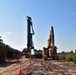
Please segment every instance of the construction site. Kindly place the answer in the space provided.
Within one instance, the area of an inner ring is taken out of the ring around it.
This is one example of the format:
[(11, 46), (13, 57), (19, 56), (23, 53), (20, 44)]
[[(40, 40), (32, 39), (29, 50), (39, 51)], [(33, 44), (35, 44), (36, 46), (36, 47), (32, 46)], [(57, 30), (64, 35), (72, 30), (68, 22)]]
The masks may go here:
[[(2, 52), (2, 54), (0, 57), (1, 58), (0, 61), (1, 59), (0, 63), (1, 61), (0, 66), (0, 75), (76, 75), (76, 61), (72, 62), (73, 61), (67, 61), (64, 56), (59, 56), (57, 51), (58, 47), (56, 46), (55, 45), (55, 40), (54, 35), (55, 35), (54, 31), (54, 27), (52, 26), (51, 26), (49, 31), (48, 34), (50, 31), (50, 35), (48, 36), (49, 38), (45, 41), (48, 41), (47, 46), (48, 47), (44, 47), (43, 45), (43, 50), (38, 51), (34, 49), (34, 45), (33, 36), (35, 33), (34, 28), (33, 30), (33, 25), (32, 18), (28, 16), (27, 17), (27, 50), (23, 52), (16, 51), (12, 52), (9, 51), (9, 53), (8, 51), (6, 56), (6, 51), (2, 50), (0, 52)], [(33, 55), (32, 53), (33, 50)], [(11, 59), (8, 59), (9, 58)]]

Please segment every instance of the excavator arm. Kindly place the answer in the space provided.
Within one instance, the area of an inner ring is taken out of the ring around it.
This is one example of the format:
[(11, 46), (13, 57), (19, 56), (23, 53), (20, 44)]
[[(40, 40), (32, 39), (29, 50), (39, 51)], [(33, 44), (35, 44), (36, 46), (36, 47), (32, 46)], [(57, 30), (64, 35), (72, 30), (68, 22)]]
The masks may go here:
[(51, 29), (50, 31), (50, 35), (48, 41), (48, 48), (52, 47), (51, 46)]

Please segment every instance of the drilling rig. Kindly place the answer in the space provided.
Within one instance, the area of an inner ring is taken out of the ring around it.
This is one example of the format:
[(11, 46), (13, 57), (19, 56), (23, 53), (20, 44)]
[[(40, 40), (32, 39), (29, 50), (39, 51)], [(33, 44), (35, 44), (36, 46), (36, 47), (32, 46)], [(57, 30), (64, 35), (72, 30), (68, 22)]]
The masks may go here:
[(33, 25), (31, 17), (27, 16), (27, 51), (31, 56), (31, 50), (34, 49), (33, 38), (34, 37), (32, 37), (35, 33), (33, 29)]
[(48, 41), (48, 45), (46, 49), (44, 46), (43, 51), (43, 57), (46, 58), (44, 57), (51, 58), (54, 60), (56, 59), (57, 53), (57, 47), (55, 46), (54, 35), (54, 31), (53, 26), (51, 26), (50, 35)]

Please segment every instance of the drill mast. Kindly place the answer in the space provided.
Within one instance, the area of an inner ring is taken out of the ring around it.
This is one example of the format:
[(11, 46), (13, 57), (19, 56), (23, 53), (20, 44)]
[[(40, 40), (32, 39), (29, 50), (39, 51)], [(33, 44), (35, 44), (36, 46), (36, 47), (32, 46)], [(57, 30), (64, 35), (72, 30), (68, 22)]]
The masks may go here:
[(33, 25), (31, 17), (27, 16), (27, 48), (28, 52), (31, 52), (31, 49), (34, 49), (33, 40), (32, 39), (32, 35), (34, 35), (35, 34), (33, 29)]

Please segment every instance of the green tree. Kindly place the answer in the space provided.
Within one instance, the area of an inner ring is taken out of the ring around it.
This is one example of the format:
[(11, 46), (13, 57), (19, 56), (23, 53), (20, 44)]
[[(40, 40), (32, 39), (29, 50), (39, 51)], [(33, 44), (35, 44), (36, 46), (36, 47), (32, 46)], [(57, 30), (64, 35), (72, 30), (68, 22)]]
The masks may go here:
[(28, 51), (27, 52), (27, 48), (24, 48), (22, 51), (23, 54), (25, 51), (26, 55)]
[(73, 53), (73, 50), (72, 50), (68, 53)]
[(63, 50), (62, 53), (65, 53)]

